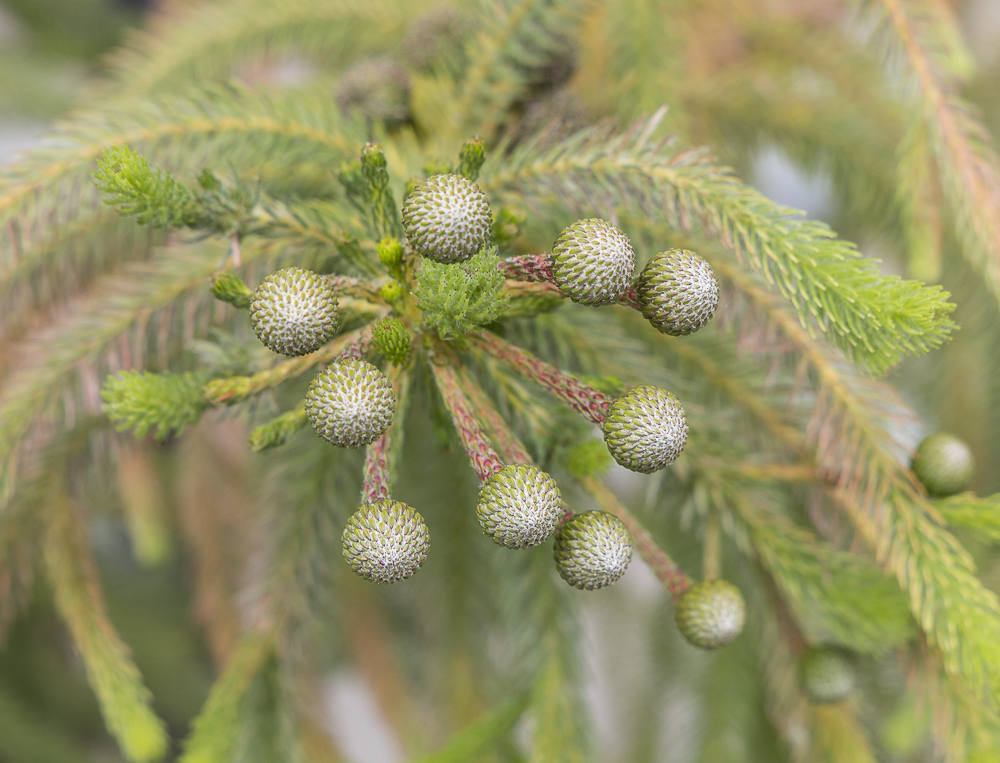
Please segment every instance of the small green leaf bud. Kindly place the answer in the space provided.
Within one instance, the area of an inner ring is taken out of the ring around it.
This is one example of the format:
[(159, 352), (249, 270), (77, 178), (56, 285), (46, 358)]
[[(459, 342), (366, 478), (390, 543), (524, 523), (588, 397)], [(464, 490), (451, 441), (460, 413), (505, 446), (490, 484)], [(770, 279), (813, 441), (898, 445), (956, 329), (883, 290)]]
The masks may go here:
[(211, 290), (215, 298), (233, 305), (238, 308), (244, 309), (249, 308), (253, 297), (253, 293), (240, 278), (230, 271), (219, 271), (212, 276), (211, 283)]
[(386, 159), (382, 147), (378, 143), (368, 142), (364, 147), (361, 154), (361, 169), (371, 188), (381, 190), (386, 188), (389, 182)]
[(403, 287), (398, 281), (389, 281), (381, 287), (380, 292), (381, 297), (389, 304), (396, 304), (403, 296)]
[(396, 238), (388, 237), (381, 240), (377, 246), (378, 259), (390, 270), (398, 268), (402, 262), (403, 258), (403, 249), (401, 243)]
[(465, 141), (461, 149), (458, 173), (471, 181), (475, 181), (484, 162), (486, 149), (485, 144), (481, 138), (476, 136)]
[(395, 365), (401, 365), (405, 363), (410, 353), (412, 339), (404, 324), (398, 319), (394, 317), (386, 317), (376, 322), (372, 329), (372, 344), (374, 349)]

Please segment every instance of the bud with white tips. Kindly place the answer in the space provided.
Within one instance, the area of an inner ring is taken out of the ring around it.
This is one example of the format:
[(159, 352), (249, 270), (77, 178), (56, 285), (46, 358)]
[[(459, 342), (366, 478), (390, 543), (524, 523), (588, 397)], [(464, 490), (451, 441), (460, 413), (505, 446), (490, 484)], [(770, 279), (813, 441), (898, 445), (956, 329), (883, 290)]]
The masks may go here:
[(563, 515), (561, 494), (556, 483), (551, 476), (536, 467), (528, 465), (508, 465), (492, 476), (481, 489), (476, 514), (485, 533), (500, 545), (513, 549), (525, 548), (541, 544), (556, 530)]
[(344, 557), (353, 570), (363, 578), (381, 584), (394, 583), (409, 577), (415, 573), (425, 560), (429, 547), (429, 532), (423, 517), (412, 508), (400, 502), (384, 499), (371, 504), (364, 505), (349, 518), (342, 535)]
[(600, 511), (589, 511), (573, 517), (563, 525), (556, 537), (554, 552), (555, 563), (560, 576), (573, 587), (583, 590), (594, 590), (612, 585), (623, 575), (632, 557), (633, 543), (623, 522), (608, 512)]
[(655, 256), (648, 262), (639, 277), (637, 287), (638, 302), (643, 315), (659, 332), (673, 336), (688, 335), (702, 328), (713, 316), (719, 302), (719, 285), (711, 266), (694, 252), (678, 249), (670, 249)]
[(627, 469), (642, 473), (652, 473), (663, 468), (678, 457), (685, 446), (688, 432), (686, 417), (678, 399), (672, 393), (653, 386), (641, 386), (632, 389), (613, 403), (607, 413), (602, 425), (608, 449), (615, 461)]
[(454, 174), (439, 174), (420, 181), (407, 198), (403, 210), (403, 223), (410, 246), (422, 256), (443, 264), (458, 263), (471, 258), (488, 244), (492, 228), (492, 213), (485, 195), (477, 185), (464, 177)]
[(847, 653), (840, 649), (825, 646), (812, 648), (799, 661), (799, 677), (801, 686), (811, 701), (821, 704), (839, 702), (847, 698), (853, 689), (855, 682), (855, 674), (854, 667)]
[(356, 448), (367, 446), (380, 437), (391, 424), (395, 410), (395, 397), (391, 384), (384, 374), (367, 361), (353, 359), (332, 364), (312, 380), (305, 399), (306, 415), (313, 427), (320, 436), (339, 447)]
[(714, 649), (730, 643), (743, 631), (746, 606), (742, 594), (736, 586), (724, 580), (711, 580), (697, 583), (683, 595), (677, 605), (675, 617), (679, 631), (690, 644), (703, 649)]
[(274, 352), (294, 357), (308, 354), (317, 350), (332, 339), (338, 328), (338, 301), (333, 288), (326, 279), (311, 271), (295, 267), (290, 267), (271, 274), (254, 291), (250, 306), (250, 316), (253, 330), (262, 343)]
[(630, 242), (623, 232), (614, 225), (601, 219), (587, 219), (577, 221), (563, 230), (553, 247), (552, 260), (553, 279), (562, 292), (574, 302), (590, 306), (612, 305), (629, 287), (633, 278), (635, 267), (635, 255)]

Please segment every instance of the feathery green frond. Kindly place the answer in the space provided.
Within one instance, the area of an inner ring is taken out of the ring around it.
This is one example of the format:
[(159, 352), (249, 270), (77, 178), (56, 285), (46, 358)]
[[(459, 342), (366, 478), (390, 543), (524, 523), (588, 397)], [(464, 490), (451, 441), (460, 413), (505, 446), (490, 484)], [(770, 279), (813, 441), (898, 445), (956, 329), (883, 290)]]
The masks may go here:
[(105, 203), (116, 206), (122, 215), (135, 215), (139, 224), (151, 224), (155, 227), (199, 227), (203, 221), (195, 196), (189, 188), (177, 182), (170, 174), (160, 170), (152, 171), (145, 157), (138, 154), (127, 146), (113, 146), (102, 154), (94, 174), (95, 184), (105, 196)]
[(137, 33), (112, 60), (113, 83), (108, 83), (109, 94), (126, 98), (185, 89), (190, 81), (227, 80), (238, 65), (250, 57), (279, 53), (304, 55), (317, 58), (327, 64), (342, 66), (367, 50), (378, 50), (398, 36), (407, 15), (419, 9), (422, 4), (395, 0), (289, 0), (278, 5), (264, 0), (255, 0), (251, 3), (215, 0), (160, 22), (154, 33)]
[(484, 249), (467, 261), (457, 264), (440, 264), (427, 259), (423, 259), (415, 293), (425, 322), (442, 336), (462, 335), (477, 327), (491, 323), (499, 317), (506, 305), (507, 299), (503, 291), (505, 279), (498, 269), (499, 260), (495, 247)]
[(162, 759), (167, 752), (169, 742), (165, 726), (150, 707), (150, 696), (128, 650), (108, 620), (94, 563), (87, 540), (86, 529), (65, 495), (56, 490), (50, 497), (46, 522), (45, 561), (55, 594), (57, 608), (68, 626), (80, 653), (107, 725), (119, 744), (125, 757), (133, 763), (150, 763)]
[(117, 377), (107, 379), (101, 393), (104, 410), (109, 419), (115, 422), (120, 432), (131, 428), (139, 438), (155, 429), (154, 435), (158, 441), (183, 431), (186, 425), (194, 423), (199, 419), (207, 404), (201, 394), (204, 377), (194, 374), (178, 374), (126, 371)]
[(682, 230), (698, 225), (752, 267), (794, 305), (804, 326), (825, 332), (854, 362), (874, 373), (883, 373), (908, 354), (919, 354), (939, 346), (954, 326), (948, 317), (953, 308), (941, 290), (891, 276), (880, 276), (875, 263), (861, 258), (854, 246), (837, 238), (823, 223), (802, 220), (791, 210), (777, 206), (710, 161), (703, 151), (671, 152), (666, 141), (652, 139), (663, 116), (662, 111), (622, 132), (607, 129), (583, 131), (555, 145), (522, 149), (501, 161), (488, 159), (480, 183), (487, 192), (506, 200), (514, 197), (540, 204), (555, 194), (560, 204), (574, 213), (614, 217), (621, 208), (653, 215)]

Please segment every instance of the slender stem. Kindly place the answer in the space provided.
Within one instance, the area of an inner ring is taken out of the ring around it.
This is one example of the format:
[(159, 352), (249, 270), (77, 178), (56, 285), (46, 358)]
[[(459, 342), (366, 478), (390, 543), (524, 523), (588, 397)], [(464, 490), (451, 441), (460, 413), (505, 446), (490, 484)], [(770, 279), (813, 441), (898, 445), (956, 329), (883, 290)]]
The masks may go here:
[(362, 503), (371, 503), (391, 497), (391, 492), (396, 474), (396, 466), (402, 445), (404, 430), (403, 422), (409, 401), (409, 393), (411, 377), (404, 369), (395, 366), (390, 369), (389, 378), (396, 396), (396, 409), (393, 423), (376, 441), (367, 447), (363, 473)]
[(714, 580), (719, 578), (721, 563), (721, 530), (718, 518), (713, 511), (708, 518), (703, 554), (702, 576), (704, 580)]
[(484, 422), (502, 454), (509, 462), (525, 464), (534, 463), (524, 446), (509, 427), (486, 394), (480, 387), (463, 373), (460, 377), (460, 383), (463, 391), (468, 397), (480, 419)]
[(656, 543), (648, 531), (644, 528), (636, 517), (624, 507), (602, 481), (594, 477), (584, 477), (581, 481), (582, 485), (595, 499), (602, 509), (616, 515), (626, 526), (632, 536), (638, 553), (662, 583), (676, 604), (688, 589), (690, 584), (688, 578), (680, 568)]
[(498, 267), (507, 279), (526, 282), (552, 282), (553, 278), (552, 269), (551, 255), (547, 254), (539, 255), (522, 255), (501, 260)]
[(477, 422), (473, 408), (460, 388), (460, 381), (455, 367), (447, 361), (442, 362), (438, 359), (430, 363), (437, 386), (448, 409), (461, 441), (481, 482), (485, 483), (504, 466)]
[[(463, 372), (459, 378), (463, 391), (467, 394), (481, 420), (485, 421), (486, 426), (490, 431), (501, 452), (508, 462), (533, 465), (533, 459), (488, 397), (476, 383)], [(572, 518), (574, 514), (564, 502), (561, 525)]]
[(354, 339), (346, 345), (338, 357), (337, 360), (361, 360), (367, 357), (371, 346), (373, 331), (372, 325), (370, 324), (358, 331), (354, 332)]
[(642, 311), (638, 299), (637, 289), (633, 286), (626, 290), (617, 300), (618, 304), (629, 307), (638, 311)]
[(375, 284), (352, 277), (340, 275), (328, 275), (323, 276), (339, 295), (349, 296), (370, 302), (382, 302), (379, 289)]
[(529, 352), (513, 345), (488, 332), (480, 332), (469, 336), (472, 342), (525, 377), (541, 386), (565, 402), (596, 425), (602, 423), (607, 411), (614, 401), (602, 393), (584, 384), (574, 377), (537, 358)]
[(299, 376), (317, 365), (329, 362), (337, 358), (351, 343), (356, 341), (363, 330), (357, 330), (345, 334), (313, 353), (283, 362), (272, 368), (250, 376), (238, 376), (213, 380), (207, 383), (203, 390), (203, 397), (212, 405), (232, 405), (242, 401), (253, 395), (278, 385), (289, 379)]

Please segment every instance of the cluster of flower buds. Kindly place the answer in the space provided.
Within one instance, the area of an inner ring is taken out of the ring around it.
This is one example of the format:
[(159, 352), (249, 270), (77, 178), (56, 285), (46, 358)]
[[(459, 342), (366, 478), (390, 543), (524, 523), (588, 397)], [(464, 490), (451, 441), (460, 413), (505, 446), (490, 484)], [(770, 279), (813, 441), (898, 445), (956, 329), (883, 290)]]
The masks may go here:
[[(376, 246), (390, 279), (365, 285), (367, 296), (382, 303), (380, 320), (357, 334), (341, 353), (314, 377), (305, 399), (304, 416), (321, 437), (340, 448), (367, 448), (362, 506), (348, 521), (343, 534), (344, 557), (358, 574), (377, 583), (393, 583), (418, 571), (429, 551), (429, 529), (419, 513), (389, 496), (398, 392), (416, 349), (426, 362), (481, 484), (476, 515), (485, 535), (508, 550), (541, 545), (554, 536), (554, 558), (558, 572), (569, 585), (588, 591), (613, 584), (623, 575), (632, 557), (634, 532), (614, 513), (593, 510), (577, 515), (568, 510), (554, 478), (536, 466), (490, 402), (462, 368), (458, 350), (421, 323), (420, 305), (411, 298), (409, 285), (422, 257), (451, 267), (466, 262), (491, 245), (493, 214), (484, 191), (473, 181), (482, 157), (482, 144), (474, 143), (462, 166), (475, 165), (472, 172), (433, 175), (413, 185), (398, 216), (394, 210), (384, 218), (396, 220), (406, 244), (390, 236)], [(548, 282), (575, 303), (593, 307), (618, 305), (638, 310), (660, 332), (677, 336), (695, 332), (709, 321), (718, 305), (719, 287), (710, 265), (692, 252), (672, 249), (655, 255), (636, 277), (636, 257), (630, 240), (615, 224), (598, 218), (577, 221), (560, 232), (550, 254), (510, 257), (499, 266), (508, 281)], [(458, 348), (492, 357), (549, 392), (601, 428), (608, 451), (618, 464), (637, 473), (654, 473), (679, 458), (689, 430), (681, 403), (671, 392), (652, 386), (637, 386), (614, 399), (488, 331), (471, 331)], [(338, 334), (338, 285), (354, 280), (289, 267), (267, 277), (249, 299), (253, 331), (270, 350), (294, 357), (319, 351)], [(709, 649), (727, 643), (741, 631), (746, 607), (738, 590), (726, 581), (711, 580), (675, 590), (678, 629), (692, 644)], [(394, 368), (389, 377), (366, 358), (374, 350)], [(362, 160), (379, 152), (368, 146)]]

